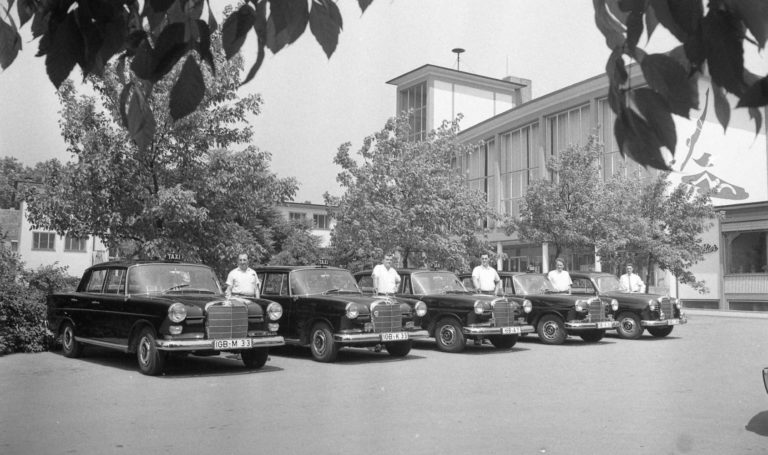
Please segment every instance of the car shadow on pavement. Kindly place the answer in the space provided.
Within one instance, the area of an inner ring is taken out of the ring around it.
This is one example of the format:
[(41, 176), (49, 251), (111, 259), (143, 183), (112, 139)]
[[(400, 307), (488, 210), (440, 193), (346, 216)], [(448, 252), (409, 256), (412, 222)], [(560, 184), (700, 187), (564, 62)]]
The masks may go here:
[[(192, 355), (178, 356), (172, 356), (167, 360), (165, 371), (158, 377), (185, 377), (214, 376), (234, 374), (249, 374), (279, 371), (283, 369), (269, 364), (275, 361), (271, 355), (266, 365), (258, 369), (250, 369), (245, 367), (242, 362), (235, 354), (224, 353), (217, 356), (196, 356)], [(83, 355), (70, 361), (81, 361), (138, 373), (136, 355), (124, 353), (109, 349), (92, 346), (88, 346), (84, 350)], [(59, 350), (58, 355), (64, 355)]]
[[(352, 365), (357, 364), (374, 362), (378, 363), (383, 362), (396, 362), (425, 359), (424, 356), (414, 355), (413, 350), (405, 357), (396, 357), (389, 355), (385, 348), (377, 352), (368, 348), (350, 347), (345, 347), (340, 350), (334, 364), (347, 364)], [(305, 359), (308, 361), (314, 361), (309, 348), (291, 345), (288, 345), (277, 348), (272, 348), (269, 354), (299, 359)]]
[[(529, 350), (517, 344), (513, 347), (509, 349), (497, 349), (489, 342), (485, 342), (481, 345), (477, 345), (470, 339), (466, 344), (466, 345), (464, 350), (456, 354), (465, 355), (493, 355), (504, 354), (523, 351)], [(425, 350), (430, 350), (436, 352), (441, 352), (437, 347), (436, 342), (432, 339), (414, 341), (414, 348)], [(454, 353), (446, 353), (444, 354), (454, 355)]]
[(746, 430), (755, 433), (759, 435), (768, 437), (768, 411), (762, 411), (751, 418), (745, 427)]
[(519, 342), (534, 345), (534, 344), (546, 346), (567, 346), (572, 347), (606, 345), (610, 345), (620, 340), (618, 338), (610, 339), (606, 337), (597, 342), (587, 342), (583, 340), (578, 336), (568, 336), (563, 343), (558, 345), (556, 344), (552, 345), (542, 342), (538, 336), (532, 336), (531, 335), (520, 338)]

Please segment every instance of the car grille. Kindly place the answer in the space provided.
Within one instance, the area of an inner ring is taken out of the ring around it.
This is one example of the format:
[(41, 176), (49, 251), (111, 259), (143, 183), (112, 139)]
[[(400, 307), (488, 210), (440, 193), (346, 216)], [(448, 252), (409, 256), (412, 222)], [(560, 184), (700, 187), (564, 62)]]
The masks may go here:
[(589, 299), (589, 306), (588, 317), (589, 321), (594, 322), (605, 321), (609, 319), (606, 316), (606, 305), (600, 299), (596, 298)]
[(402, 331), (402, 315), (400, 305), (391, 303), (382, 302), (374, 306), (371, 318), (374, 328), (374, 332), (379, 333), (398, 331)]
[(207, 334), (209, 339), (236, 338), (242, 338), (247, 336), (248, 320), (247, 307), (243, 306), (233, 306), (213, 305), (208, 308), (207, 313)]
[(515, 305), (511, 302), (502, 300), (494, 301), (493, 310), (493, 318), (495, 322), (495, 326), (500, 327), (510, 326), (514, 325), (515, 313)]
[(674, 305), (669, 297), (664, 297), (659, 300), (659, 305), (660, 315), (662, 312), (664, 316), (659, 319), (665, 319), (674, 318)]

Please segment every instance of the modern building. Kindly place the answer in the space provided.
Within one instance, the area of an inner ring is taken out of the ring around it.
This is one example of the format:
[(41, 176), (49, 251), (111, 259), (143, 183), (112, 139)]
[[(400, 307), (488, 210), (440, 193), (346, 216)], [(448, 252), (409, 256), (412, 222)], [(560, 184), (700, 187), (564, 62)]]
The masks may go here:
[(69, 235), (59, 235), (55, 232), (33, 228), (27, 220), (26, 213), (26, 203), (22, 202), (20, 209), (0, 209), (0, 229), (7, 237), (4, 243), (19, 255), (27, 268), (37, 268), (48, 265), (67, 266), (66, 273), (71, 276), (80, 277), (86, 268), (109, 259), (108, 250), (101, 240), (95, 236), (77, 237)]
[(335, 225), (335, 221), (331, 215), (333, 208), (320, 204), (315, 204), (308, 202), (301, 203), (291, 202), (287, 202), (276, 207), (287, 220), (312, 220), (312, 227), (311, 234), (320, 238), (320, 247), (325, 248), (330, 245), (330, 235), (331, 231)]
[[(610, 177), (623, 163), (627, 172), (639, 178), (651, 178), (656, 171), (649, 171), (620, 155), (613, 134), (614, 115), (607, 102), (608, 79), (602, 74), (534, 99), (530, 98), (530, 81), (519, 78), (494, 79), (446, 68), (426, 65), (387, 82), (397, 87), (397, 113), (409, 110), (414, 114), (413, 126), (428, 130), (460, 113), (465, 114), (459, 139), (467, 143), (483, 143), (481, 149), (457, 159), (457, 167), (467, 174), (468, 186), (485, 192), (488, 204), (500, 213), (519, 216), (519, 206), (529, 184), (535, 179), (549, 178), (545, 165), (547, 159), (570, 145), (584, 145), (590, 134), (597, 134), (604, 147), (602, 161), (603, 178)], [(675, 118), (678, 140), (671, 178), (675, 183), (684, 183), (713, 192), (713, 203), (725, 215), (704, 236), (705, 241), (718, 246), (718, 251), (710, 254), (692, 269), (698, 279), (705, 279), (708, 291), (702, 294), (676, 281), (671, 274), (654, 271), (650, 290), (680, 297), (690, 307), (717, 309), (768, 311), (768, 146), (765, 121), (757, 135), (754, 122), (744, 110), (733, 109), (726, 133), (715, 118), (714, 98), (702, 82), (700, 89), (701, 110), (691, 113), (690, 119)], [(496, 246), (498, 269), (516, 271), (532, 267), (546, 272), (554, 259), (547, 244), (528, 244), (514, 235), (508, 236), (497, 226), (490, 224), (486, 238)], [(566, 257), (569, 269), (600, 270), (600, 265), (592, 251), (570, 251)], [(633, 71), (631, 83), (636, 87), (644, 84), (640, 71)]]

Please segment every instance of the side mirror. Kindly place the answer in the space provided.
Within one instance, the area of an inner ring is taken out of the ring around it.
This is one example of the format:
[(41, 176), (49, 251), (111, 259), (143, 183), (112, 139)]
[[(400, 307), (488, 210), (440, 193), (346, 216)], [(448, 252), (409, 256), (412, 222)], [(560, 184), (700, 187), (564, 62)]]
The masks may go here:
[(762, 372), (764, 386), (766, 390), (766, 393), (768, 393), (768, 367), (765, 367)]

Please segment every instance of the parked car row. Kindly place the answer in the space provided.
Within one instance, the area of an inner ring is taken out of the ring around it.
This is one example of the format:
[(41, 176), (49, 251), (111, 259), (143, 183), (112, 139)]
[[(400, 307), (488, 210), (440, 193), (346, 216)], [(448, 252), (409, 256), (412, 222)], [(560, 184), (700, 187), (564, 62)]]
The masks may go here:
[(433, 337), (438, 350), (455, 353), (464, 350), (468, 339), (480, 345), (485, 339), (498, 349), (511, 349), (521, 336), (535, 332), (545, 344), (561, 344), (568, 335), (577, 335), (589, 342), (600, 341), (607, 330), (618, 329), (636, 339), (645, 327), (653, 336), (666, 336), (675, 325), (687, 322), (678, 301), (665, 297), (644, 295), (646, 307), (614, 294), (607, 277), (586, 275), (574, 280), (574, 295), (552, 293), (550, 282), (541, 274), (502, 273), (504, 294), (497, 296), (477, 293), (463, 285), (469, 279), (444, 270), (400, 270), (401, 284), (394, 295), (375, 295), (369, 269), (352, 275), (348, 270), (323, 265), (303, 266), (268, 266), (255, 268), (261, 282), (261, 298), (226, 297), (213, 270), (204, 265), (167, 261), (125, 261), (101, 263), (86, 270), (75, 292), (48, 296), (49, 327), (60, 338), (65, 357), (78, 357), (86, 345), (101, 346), (135, 354), (139, 371), (150, 376), (161, 373), (170, 354), (217, 355), (222, 352), (238, 353), (247, 368), (260, 368), (267, 362), (269, 348), (290, 344), (309, 348), (315, 361), (333, 362), (343, 347), (368, 347), (385, 350), (394, 357), (407, 356), (415, 340)]

